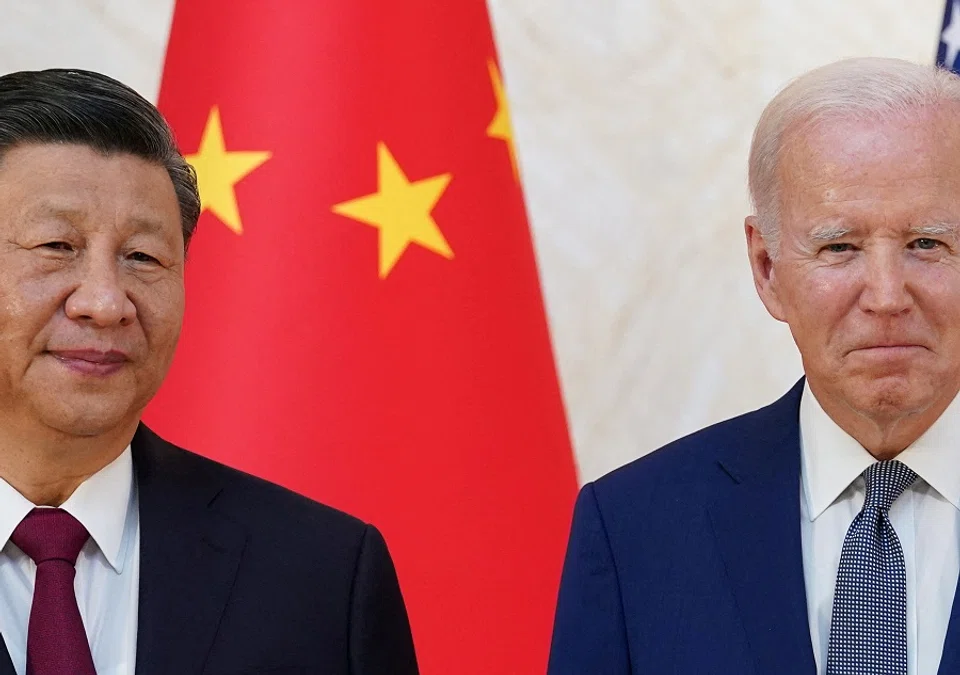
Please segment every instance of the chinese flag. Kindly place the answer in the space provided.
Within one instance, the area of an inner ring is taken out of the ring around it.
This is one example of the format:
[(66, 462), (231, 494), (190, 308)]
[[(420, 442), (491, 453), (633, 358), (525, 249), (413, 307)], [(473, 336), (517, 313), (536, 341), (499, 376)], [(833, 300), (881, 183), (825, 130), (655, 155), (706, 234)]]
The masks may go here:
[(354, 514), (381, 528), (393, 553), (412, 624), (422, 671), (428, 675), (544, 673), (558, 581), (577, 483), (516, 165), (508, 108), (484, 0), (287, 0), (189, 0), (176, 4), (159, 103), (199, 178), (204, 211), (187, 263), (187, 309), (181, 343), (169, 378), (149, 409), (145, 421), (170, 440)]

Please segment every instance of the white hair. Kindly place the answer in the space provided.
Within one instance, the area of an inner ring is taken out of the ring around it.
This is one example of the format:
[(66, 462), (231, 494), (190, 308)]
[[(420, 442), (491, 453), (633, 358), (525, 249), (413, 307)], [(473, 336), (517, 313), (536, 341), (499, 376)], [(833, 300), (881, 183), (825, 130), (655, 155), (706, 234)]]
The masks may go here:
[(779, 253), (780, 233), (780, 206), (778, 166), (785, 136), (798, 133), (828, 119), (867, 119), (904, 117), (921, 107), (960, 101), (960, 77), (944, 68), (921, 65), (897, 59), (867, 57), (842, 60), (813, 70), (795, 79), (779, 92), (765, 108), (755, 128), (749, 158), (749, 191), (762, 236), (772, 257), (776, 259)]

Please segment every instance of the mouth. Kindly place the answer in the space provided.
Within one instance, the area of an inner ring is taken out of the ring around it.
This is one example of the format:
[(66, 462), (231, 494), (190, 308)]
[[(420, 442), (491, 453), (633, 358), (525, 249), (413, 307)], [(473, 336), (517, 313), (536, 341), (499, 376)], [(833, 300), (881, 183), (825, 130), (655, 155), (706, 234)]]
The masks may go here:
[(118, 372), (129, 359), (125, 353), (117, 350), (102, 351), (93, 349), (76, 349), (74, 350), (50, 350), (48, 353), (70, 370), (78, 374), (96, 376), (106, 376)]
[(870, 356), (894, 358), (902, 356), (908, 356), (917, 352), (928, 350), (923, 345), (911, 343), (893, 343), (891, 344), (886, 344), (866, 345), (853, 349), (848, 353)]

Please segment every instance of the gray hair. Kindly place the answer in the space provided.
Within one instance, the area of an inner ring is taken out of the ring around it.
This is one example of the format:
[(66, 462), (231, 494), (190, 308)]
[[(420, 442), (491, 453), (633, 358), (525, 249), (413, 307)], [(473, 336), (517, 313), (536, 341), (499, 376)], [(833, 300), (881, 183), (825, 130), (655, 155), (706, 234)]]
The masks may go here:
[(960, 101), (960, 76), (939, 67), (921, 65), (897, 59), (869, 57), (842, 60), (813, 70), (795, 79), (779, 92), (765, 108), (755, 128), (749, 158), (749, 192), (762, 236), (774, 260), (779, 255), (780, 233), (780, 203), (778, 166), (785, 136), (809, 128), (826, 119), (870, 119), (906, 116), (920, 107)]

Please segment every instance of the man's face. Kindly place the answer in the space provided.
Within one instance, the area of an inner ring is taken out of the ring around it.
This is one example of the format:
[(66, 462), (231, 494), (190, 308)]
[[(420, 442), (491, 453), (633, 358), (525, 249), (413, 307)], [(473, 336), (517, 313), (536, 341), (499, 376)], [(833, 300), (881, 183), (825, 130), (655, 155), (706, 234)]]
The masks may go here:
[[(960, 389), (960, 122), (960, 108), (943, 106), (937, 111), (918, 111), (903, 119), (886, 121), (833, 120), (788, 139), (779, 169), (782, 217), (780, 258), (771, 262), (755, 230), (749, 240), (755, 281), (771, 315), (788, 323), (800, 351), (810, 386), (821, 402), (876, 421), (932, 412), (937, 417)], [(755, 225), (748, 219), (748, 236)]]
[(135, 425), (143, 408), (158, 389), (170, 365), (181, 326), (184, 307), (183, 244), (178, 203), (171, 180), (163, 167), (127, 154), (104, 155), (81, 145), (36, 144), (13, 147), (0, 157), (0, 421), (27, 430), (41, 426), (72, 435), (93, 436)]

